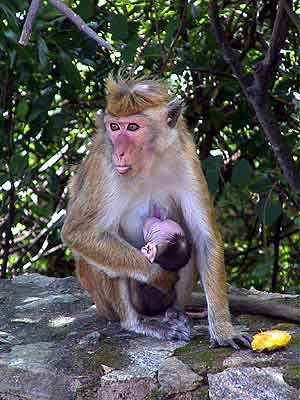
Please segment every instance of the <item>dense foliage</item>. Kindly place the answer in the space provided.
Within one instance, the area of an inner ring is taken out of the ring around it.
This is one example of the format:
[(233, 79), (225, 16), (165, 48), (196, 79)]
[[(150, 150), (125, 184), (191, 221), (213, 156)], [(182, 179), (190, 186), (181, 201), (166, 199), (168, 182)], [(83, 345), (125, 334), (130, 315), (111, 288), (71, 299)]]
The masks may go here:
[[(60, 240), (60, 232), (66, 200), (66, 184), (73, 166), (82, 159), (89, 138), (93, 132), (93, 118), (96, 111), (104, 106), (104, 80), (108, 73), (124, 65), (135, 65), (140, 72), (154, 74), (166, 78), (175, 93), (183, 98), (186, 104), (186, 119), (195, 139), (211, 192), (214, 196), (225, 241), (226, 263), (230, 281), (239, 286), (295, 292), (299, 289), (300, 276), (299, 261), (300, 236), (299, 195), (293, 193), (279, 167), (275, 156), (241, 90), (239, 83), (224, 60), (222, 50), (214, 39), (208, 14), (208, 1), (81, 0), (65, 2), (97, 32), (116, 49), (112, 52), (101, 49), (45, 0), (39, 13), (29, 45), (23, 48), (18, 42), (29, 2), (21, 0), (0, 0), (0, 79), (1, 85), (0, 108), (0, 202), (1, 273), (4, 278), (24, 271), (33, 270), (63, 276), (71, 273), (74, 265), (69, 250), (64, 249)], [(226, 40), (230, 43), (247, 73), (251, 73), (256, 62), (262, 58), (271, 34), (276, 14), (277, 1), (239, 1), (227, 0), (220, 5)], [(299, 160), (300, 135), (299, 130), (300, 88), (299, 34), (295, 25), (291, 24), (271, 90), (272, 106), (278, 119), (283, 138), (295, 160)], [(294, 1), (294, 12), (300, 14), (299, 1)]]

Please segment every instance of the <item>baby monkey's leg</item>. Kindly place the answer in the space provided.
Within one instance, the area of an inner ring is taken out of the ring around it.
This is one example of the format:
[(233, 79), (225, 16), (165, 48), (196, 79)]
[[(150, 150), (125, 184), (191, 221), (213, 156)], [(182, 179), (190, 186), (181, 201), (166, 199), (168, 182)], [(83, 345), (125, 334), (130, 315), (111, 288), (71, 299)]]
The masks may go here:
[(159, 339), (172, 340), (180, 340), (189, 341), (191, 337), (191, 331), (189, 326), (186, 321), (181, 318), (176, 318), (175, 314), (170, 315), (166, 313), (166, 317), (163, 319), (153, 320), (146, 318), (142, 318), (136, 311), (132, 305), (130, 297), (129, 281), (124, 279), (120, 279), (119, 287), (120, 291), (121, 307), (119, 311), (121, 325), (124, 329), (148, 336), (155, 337)]

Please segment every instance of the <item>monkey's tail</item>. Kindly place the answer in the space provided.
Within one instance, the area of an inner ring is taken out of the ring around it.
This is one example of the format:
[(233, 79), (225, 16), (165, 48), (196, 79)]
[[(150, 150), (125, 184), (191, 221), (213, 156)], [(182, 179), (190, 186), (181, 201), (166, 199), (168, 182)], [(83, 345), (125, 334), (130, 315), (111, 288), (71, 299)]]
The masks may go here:
[[(231, 312), (241, 314), (241, 313), (258, 315), (257, 314), (274, 317), (290, 321), (300, 322), (300, 297), (298, 298), (298, 302), (296, 305), (292, 304), (284, 303), (286, 304), (279, 303), (277, 299), (257, 299), (251, 296), (235, 295), (229, 294), (229, 303)], [(201, 293), (192, 293), (192, 302), (191, 306), (200, 308), (207, 307), (205, 295)], [(280, 301), (285, 301), (284, 299)]]

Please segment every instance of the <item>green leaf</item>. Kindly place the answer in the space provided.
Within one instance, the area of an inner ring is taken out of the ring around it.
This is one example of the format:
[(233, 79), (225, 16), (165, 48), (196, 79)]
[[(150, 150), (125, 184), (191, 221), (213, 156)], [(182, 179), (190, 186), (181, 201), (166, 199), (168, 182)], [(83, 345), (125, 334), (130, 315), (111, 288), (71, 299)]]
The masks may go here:
[(5, 15), (5, 16), (9, 23), (9, 26), (13, 28), (16, 32), (19, 32), (19, 28), (17, 20), (15, 14), (6, 6), (2, 4), (0, 4), (0, 9), (2, 9), (2, 10)]
[(38, 55), (40, 63), (43, 68), (47, 65), (48, 61), (48, 48), (45, 41), (40, 37), (38, 39)]
[(261, 176), (257, 177), (253, 177), (249, 186), (250, 191), (257, 193), (269, 192), (272, 187), (272, 183), (270, 179), (266, 176)]
[(9, 179), (7, 175), (5, 174), (0, 174), (0, 186), (2, 185)]
[(65, 79), (77, 89), (81, 89), (81, 79), (80, 74), (78, 70), (74, 64), (72, 62), (70, 58), (64, 58), (64, 60), (62, 64), (62, 71), (65, 78)]
[(131, 38), (127, 45), (123, 48), (121, 52), (122, 60), (123, 60), (125, 64), (129, 64), (133, 62), (135, 57), (137, 48), (139, 45), (139, 41), (137, 37)]
[(32, 204), (30, 207), (31, 211), (35, 217), (48, 217), (50, 215), (51, 211), (51, 207), (47, 206), (48, 207), (42, 206), (44, 207), (37, 206), (39, 205)]
[(111, 26), (111, 30), (112, 36), (114, 40), (126, 40), (128, 37), (128, 24), (127, 19), (124, 15), (120, 14), (115, 14), (110, 17)]
[(208, 115), (211, 120), (213, 120), (215, 125), (218, 126), (223, 124), (224, 120), (224, 112), (217, 109), (217, 107), (210, 107), (212, 108), (208, 111)]
[(45, 143), (53, 143), (57, 137), (59, 137), (60, 133), (64, 126), (65, 122), (63, 113), (58, 113), (60, 114), (55, 114), (50, 117), (42, 132), (42, 141)]
[(159, 46), (157, 45), (148, 45), (144, 51), (144, 56), (148, 58), (152, 57), (157, 58), (161, 57), (160, 56), (160, 53), (161, 51)]
[(50, 190), (54, 193), (56, 193), (59, 189), (60, 185), (60, 181), (59, 178), (56, 173), (54, 169), (52, 169), (49, 171), (49, 175), (48, 180)]
[(63, 98), (75, 100), (77, 99), (77, 95), (74, 86), (71, 85), (66, 82), (62, 82), (61, 89), (61, 94)]
[(166, 34), (165, 41), (165, 45), (170, 45), (173, 39), (173, 37), (175, 33), (179, 26), (179, 19), (177, 18), (173, 18), (168, 24), (166, 28)]
[(220, 170), (223, 164), (223, 160), (222, 156), (213, 156), (204, 160), (202, 164), (203, 165), (203, 169), (206, 177), (209, 189), (209, 190), (213, 195), (217, 193), (219, 189), (219, 180)]
[(249, 162), (245, 159), (241, 159), (235, 166), (232, 173), (231, 181), (233, 185), (242, 187), (247, 185), (249, 183), (253, 170)]
[(260, 220), (264, 225), (271, 225), (279, 218), (282, 213), (282, 207), (281, 203), (277, 200), (272, 200), (268, 197), (261, 199), (257, 206), (256, 211), (256, 213)]
[(85, 21), (91, 18), (95, 13), (95, 1), (93, 0), (81, 0), (76, 9), (76, 11)]
[(32, 111), (28, 119), (29, 122), (37, 120), (41, 120), (44, 124), (44, 121), (47, 117), (47, 113), (50, 107), (57, 89), (58, 88), (51, 86), (49, 86), (42, 90), (40, 94), (36, 93), (37, 96), (34, 99), (32, 103), (32, 108), (31, 106)]
[(10, 162), (10, 168), (13, 175), (20, 178), (24, 173), (28, 165), (28, 155), (14, 154)]
[(10, 63), (10, 67), (11, 69), (15, 67), (14, 66), (16, 59), (16, 50), (11, 51), (9, 53)]
[(9, 30), (4, 32), (4, 36), (9, 40), (15, 43), (19, 42), (18, 41), (18, 37), (16, 33), (11, 30)]
[(22, 121), (25, 121), (26, 116), (29, 110), (29, 106), (27, 100), (24, 98), (22, 98), (20, 102), (18, 104), (16, 110), (16, 118)]

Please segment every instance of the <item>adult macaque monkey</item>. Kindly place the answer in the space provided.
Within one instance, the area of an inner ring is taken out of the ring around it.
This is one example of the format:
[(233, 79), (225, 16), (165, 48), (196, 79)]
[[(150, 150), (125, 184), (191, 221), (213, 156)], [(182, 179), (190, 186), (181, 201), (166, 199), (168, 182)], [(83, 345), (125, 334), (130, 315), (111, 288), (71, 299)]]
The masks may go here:
[[(166, 318), (160, 322), (143, 320), (131, 305), (128, 282), (133, 279), (161, 290), (167, 296), (176, 284), (176, 306), (183, 310), (191, 294), (192, 270), (195, 265), (200, 273), (207, 300), (209, 328), (212, 345), (228, 345), (238, 349), (237, 341), (249, 347), (249, 337), (235, 330), (230, 319), (224, 264), (223, 243), (215, 219), (213, 207), (193, 142), (181, 114), (182, 106), (179, 101), (171, 99), (167, 89), (161, 81), (124, 78), (110, 76), (107, 81), (107, 107), (103, 116), (98, 118), (98, 128), (88, 155), (71, 181), (70, 188), (70, 202), (62, 232), (63, 241), (71, 248), (76, 258), (78, 274), (83, 286), (90, 292), (99, 313), (109, 319), (119, 319), (123, 327), (129, 330), (160, 338), (189, 340), (191, 330), (182, 315), (166, 314)], [(177, 273), (165, 270), (155, 263), (151, 264), (138, 250), (144, 245), (143, 234), (143, 221), (150, 213), (153, 203), (167, 211), (167, 217), (177, 222), (185, 231), (192, 241), (194, 255), (186, 266)]]

